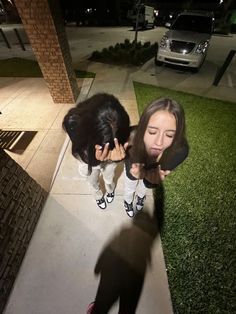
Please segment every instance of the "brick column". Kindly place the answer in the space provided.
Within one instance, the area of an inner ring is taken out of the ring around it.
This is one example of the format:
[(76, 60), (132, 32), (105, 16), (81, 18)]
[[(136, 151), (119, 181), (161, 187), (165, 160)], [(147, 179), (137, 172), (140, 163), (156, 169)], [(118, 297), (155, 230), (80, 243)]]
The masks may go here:
[(63, 21), (59, 5), (57, 0), (15, 0), (15, 4), (17, 8), (26, 32), (28, 36), (34, 53), (36, 57), (44, 77), (48, 85), (50, 92), (55, 103), (75, 103), (79, 93), (75, 75), (72, 65), (72, 61)]

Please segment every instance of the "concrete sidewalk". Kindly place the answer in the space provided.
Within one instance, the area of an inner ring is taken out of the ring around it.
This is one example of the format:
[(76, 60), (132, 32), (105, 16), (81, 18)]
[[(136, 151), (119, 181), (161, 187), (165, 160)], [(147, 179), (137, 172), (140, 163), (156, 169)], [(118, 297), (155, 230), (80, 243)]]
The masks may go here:
[[(114, 202), (104, 211), (98, 208), (89, 190), (87, 182), (77, 172), (77, 161), (72, 157), (70, 143), (66, 137), (60, 153), (49, 196), (25, 257), (4, 313), (9, 314), (28, 314), (40, 313), (45, 314), (86, 313), (87, 305), (94, 300), (100, 278), (94, 274), (95, 265), (103, 249), (110, 249), (116, 242), (114, 273), (114, 280), (120, 280), (122, 275), (118, 278), (121, 266), (118, 260), (125, 264), (130, 265), (130, 257), (132, 261), (132, 268), (140, 267), (140, 262), (144, 268), (148, 260), (148, 265), (142, 292), (138, 305), (137, 314), (172, 314), (172, 308), (160, 238), (156, 232), (149, 234), (155, 225), (153, 215), (153, 198), (150, 190), (146, 203), (144, 213), (137, 215), (136, 219), (130, 219), (126, 214), (123, 208), (123, 167), (121, 163), (117, 170), (117, 181), (116, 196)], [(131, 124), (136, 124), (138, 120), (137, 108), (130, 69), (93, 64), (92, 68), (97, 75), (91, 86), (82, 85), (80, 100), (99, 92), (107, 92), (116, 95), (125, 107), (131, 118)], [(57, 121), (58, 127), (68, 107), (67, 106), (57, 114)], [(117, 313), (117, 303), (110, 313)]]

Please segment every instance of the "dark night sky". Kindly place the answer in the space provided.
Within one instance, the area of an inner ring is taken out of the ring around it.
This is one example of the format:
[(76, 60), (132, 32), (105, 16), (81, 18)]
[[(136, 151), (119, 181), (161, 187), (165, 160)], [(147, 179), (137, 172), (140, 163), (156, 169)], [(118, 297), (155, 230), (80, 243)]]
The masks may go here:
[[(165, 5), (165, 4), (169, 6), (173, 5), (173, 7), (179, 4), (182, 4), (186, 2), (191, 2), (194, 4), (219, 4), (220, 0), (171, 0), (146, 0), (142, 1), (140, 1), (146, 4), (151, 3), (152, 3), (158, 6), (161, 5)], [(94, 0), (58, 0), (65, 6), (76, 7), (82, 5), (93, 6), (99, 6), (99, 3), (107, 4), (107, 5), (111, 4), (111, 0), (98, 0), (100, 1)], [(131, 4), (137, 2), (134, 0), (113, 0), (112, 2), (125, 3)]]
[[(133, 6), (131, 5), (138, 1), (136, 0), (112, 0), (114, 1), (106, 0), (98, 0), (100, 1), (94, 0), (59, 0), (61, 4), (65, 7), (76, 7), (83, 6), (89, 7), (89, 6), (93, 7), (97, 7), (102, 4), (103, 5), (105, 5), (110, 6), (112, 2), (113, 3), (119, 3), (124, 5), (125, 4)], [(145, 1), (140, 1), (148, 5), (149, 4), (153, 4), (158, 7), (161, 6), (167, 6), (169, 7), (174, 6), (172, 7), (180, 6), (187, 2), (191, 2), (193, 6), (197, 5), (212, 6), (219, 4), (220, 0), (168, 0), (143, 0)]]
[[(72, 0), (59, 0), (61, 4), (62, 10), (67, 17), (72, 16), (82, 17), (92, 22), (92, 18), (99, 20), (106, 20), (110, 19), (110, 22), (117, 20), (118, 24), (126, 19), (127, 13), (133, 6), (139, 0)], [(185, 9), (189, 9), (204, 10), (218, 12), (222, 11), (223, 7), (222, 3), (220, 7), (220, 0), (140, 0), (147, 5), (154, 6), (155, 9), (159, 10), (159, 14), (165, 15), (169, 12), (179, 12)], [(85, 13), (87, 8), (92, 8), (97, 10), (89, 14)], [(236, 0), (233, 0), (233, 4), (236, 3)], [(232, 0), (223, 0), (226, 1), (230, 1), (231, 3)]]

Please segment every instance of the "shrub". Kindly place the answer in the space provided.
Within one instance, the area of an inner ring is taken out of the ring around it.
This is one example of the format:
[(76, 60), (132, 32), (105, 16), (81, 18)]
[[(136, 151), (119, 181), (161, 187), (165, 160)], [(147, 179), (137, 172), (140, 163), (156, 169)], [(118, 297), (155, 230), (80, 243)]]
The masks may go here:
[(101, 53), (98, 51), (94, 51), (92, 54), (92, 58), (96, 59), (100, 59), (101, 57)]
[(131, 44), (132, 45), (129, 39), (125, 39), (125, 42), (124, 40), (125, 47), (130, 48)]
[(146, 41), (143, 45), (144, 48), (146, 48), (150, 47), (151, 44), (149, 40), (147, 43)]
[(108, 48), (105, 48), (100, 52), (95, 51), (90, 58), (90, 60), (103, 62), (106, 63), (118, 64), (131, 65), (141, 65), (154, 56), (156, 52), (157, 48), (157, 43), (152, 44), (149, 42), (145, 42), (143, 45), (140, 41), (135, 45), (134, 41), (131, 43), (129, 39), (125, 39), (124, 43), (118, 43), (113, 46), (109, 46)]
[(114, 48), (116, 49), (114, 50), (116, 50), (120, 49), (120, 45), (121, 44), (117, 43)]

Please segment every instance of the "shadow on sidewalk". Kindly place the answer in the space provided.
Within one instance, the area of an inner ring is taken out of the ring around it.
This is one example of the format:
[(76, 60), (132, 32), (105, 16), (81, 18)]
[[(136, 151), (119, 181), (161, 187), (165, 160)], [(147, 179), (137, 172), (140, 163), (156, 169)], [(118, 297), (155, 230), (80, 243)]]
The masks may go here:
[[(115, 303), (119, 300), (119, 314), (134, 314), (136, 310), (142, 290), (147, 268), (151, 263), (151, 256), (153, 244), (159, 233), (159, 223), (156, 217), (163, 217), (163, 213), (156, 214), (164, 209), (155, 206), (154, 215), (144, 211), (137, 213), (133, 220), (131, 225), (125, 227), (109, 241), (102, 251), (97, 261), (94, 271), (96, 275), (100, 275), (100, 280), (95, 301), (95, 306), (92, 313), (100, 313), (104, 314), (108, 312)], [(157, 205), (163, 205), (162, 201)], [(163, 195), (159, 197), (163, 200)]]

